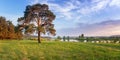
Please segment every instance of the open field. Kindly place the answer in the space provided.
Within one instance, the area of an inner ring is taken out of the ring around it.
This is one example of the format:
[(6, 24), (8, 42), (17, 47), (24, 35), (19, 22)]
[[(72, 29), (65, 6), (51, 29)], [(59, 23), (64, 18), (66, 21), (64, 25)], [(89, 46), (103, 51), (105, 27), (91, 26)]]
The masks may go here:
[(11, 41), (4, 41), (0, 40), (0, 60), (119, 60), (120, 58), (120, 44), (106, 43), (107, 44), (100, 43), (96, 44), (98, 43), (88, 43), (72, 42), (43, 42), (40, 44), (37, 43), (37, 41), (24, 40), (18, 41), (13, 40)]

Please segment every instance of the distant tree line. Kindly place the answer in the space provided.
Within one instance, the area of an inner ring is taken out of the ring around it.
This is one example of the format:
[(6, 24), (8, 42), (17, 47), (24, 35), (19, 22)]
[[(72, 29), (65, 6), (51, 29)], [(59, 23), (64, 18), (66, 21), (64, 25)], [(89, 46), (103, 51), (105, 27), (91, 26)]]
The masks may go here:
[(86, 40), (91, 41), (97, 41), (108, 40), (116, 42), (116, 41), (120, 41), (120, 37), (112, 36), (108, 37), (87, 37), (88, 39)]
[[(108, 36), (110, 37), (103, 36), (99, 37), (101, 36), (95, 37), (96, 36), (91, 37), (87, 37), (83, 35), (85, 34), (82, 34), (77, 37), (64, 36), (62, 38), (63, 41), (69, 41), (70, 39), (74, 40), (78, 40), (80, 42), (86, 41), (85, 40), (89, 42), (94, 41), (109, 41), (107, 40), (115, 42), (117, 41), (120, 41), (120, 36)], [(58, 39), (61, 39), (60, 35), (59, 37), (58, 35)]]
[(6, 18), (1, 16), (0, 17), (0, 39), (21, 39), (23, 35), (22, 36), (22, 32), (19, 28), (19, 26), (14, 26), (12, 22), (10, 20), (6, 20)]
[(81, 41), (87, 40), (86, 39), (84, 36), (84, 34), (79, 35), (76, 39), (76, 40)]
[(61, 37), (62, 36), (57, 36), (55, 40), (58, 41), (62, 40), (65, 41), (69, 41), (71, 38), (69, 36), (65, 36)]

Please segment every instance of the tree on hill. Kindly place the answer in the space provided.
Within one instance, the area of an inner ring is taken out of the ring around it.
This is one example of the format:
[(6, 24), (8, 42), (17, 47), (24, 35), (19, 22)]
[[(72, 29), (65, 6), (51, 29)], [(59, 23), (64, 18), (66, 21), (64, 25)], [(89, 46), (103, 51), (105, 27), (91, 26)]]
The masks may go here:
[(26, 6), (26, 9), (24, 13), (24, 16), (18, 19), (18, 22), (22, 23), (20, 24), (23, 29), (25, 29), (25, 33), (29, 33), (30, 34), (34, 32), (34, 31), (38, 33), (38, 43), (41, 43), (41, 38), (40, 40), (42, 32), (43, 34), (47, 33), (48, 34), (55, 35), (56, 30), (54, 28), (54, 24), (52, 24), (52, 23), (55, 18), (55, 16), (51, 10), (50, 12), (48, 5), (44, 4), (33, 4), (35, 5), (30, 5)]

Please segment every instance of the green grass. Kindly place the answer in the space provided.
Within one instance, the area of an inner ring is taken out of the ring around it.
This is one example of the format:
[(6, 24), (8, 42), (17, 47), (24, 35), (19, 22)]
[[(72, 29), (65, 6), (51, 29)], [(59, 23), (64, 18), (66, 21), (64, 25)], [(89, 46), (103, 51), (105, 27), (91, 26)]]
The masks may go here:
[(104, 42), (104, 44), (100, 43), (96, 44), (98, 43), (88, 43), (72, 42), (43, 42), (40, 44), (37, 43), (37, 41), (24, 40), (18, 41), (13, 40), (11, 41), (6, 41), (8, 40), (4, 41), (0, 40), (0, 60), (119, 60), (120, 58), (120, 44), (113, 44), (109, 43), (105, 44)]

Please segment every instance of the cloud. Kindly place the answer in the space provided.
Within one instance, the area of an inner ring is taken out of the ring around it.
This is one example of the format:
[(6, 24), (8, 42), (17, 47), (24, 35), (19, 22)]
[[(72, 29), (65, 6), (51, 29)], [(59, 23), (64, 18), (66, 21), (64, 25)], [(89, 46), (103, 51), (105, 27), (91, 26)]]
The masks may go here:
[[(88, 14), (92, 12), (97, 12), (103, 9), (104, 9), (108, 6), (119, 6), (120, 8), (120, 0), (89, 0), (91, 1), (87, 0), (83, 1), (79, 0), (74, 0), (76, 1), (71, 0), (69, 1), (65, 1), (61, 2), (63, 1), (58, 2), (54, 0), (48, 1), (50, 0), (27, 0), (31, 3), (30, 4), (40, 3), (44, 4), (48, 4), (52, 10), (53, 10), (57, 12), (64, 12), (62, 13), (67, 12), (71, 12), (71, 10), (76, 9), (77, 10), (76, 13), (79, 12), (82, 14)], [(68, 13), (64, 14), (64, 15), (68, 15), (66, 14)], [(54, 2), (51, 2), (52, 1)]]
[(88, 5), (84, 7), (77, 11), (80, 13), (84, 15), (94, 13), (92, 12), (96, 13), (94, 12), (99, 12), (100, 10), (105, 9), (107, 5), (110, 1), (111, 0), (92, 0), (90, 5)]
[(58, 35), (62, 35), (62, 36), (66, 35), (73, 36), (77, 36), (83, 33), (84, 34), (88, 36), (106, 36), (115, 35), (119, 35), (120, 33), (119, 29), (120, 31), (120, 20), (107, 20), (109, 21), (104, 21), (99, 23), (89, 24), (79, 23), (77, 27), (72, 28), (68, 28), (60, 30), (59, 31)]
[(59, 19), (66, 20), (72, 20), (74, 22), (80, 22), (81, 19), (82, 21), (82, 17), (86, 17), (86, 15), (89, 16), (92, 14), (96, 14), (100, 12), (101, 12), (101, 11), (113, 6), (120, 6), (120, 0), (71, 0), (67, 1), (67, 0), (62, 1), (56, 0), (28, 0), (32, 2), (30, 4), (40, 3), (44, 4), (48, 4), (50, 8), (50, 10), (51, 10), (55, 13), (56, 17), (56, 20), (61, 20)]
[(112, 0), (109, 5), (110, 6), (115, 6), (120, 7), (120, 0)]
[[(65, 23), (63, 23), (62, 28), (58, 30), (57, 29), (58, 35), (80, 35), (81, 33), (85, 33), (84, 34), (92, 36), (93, 35), (99, 35), (97, 36), (103, 35), (107, 35), (105, 36), (115, 34), (120, 34), (119, 30), (120, 30), (119, 26), (120, 24), (120, 20), (110, 20), (109, 22), (109, 20), (107, 21), (103, 19), (116, 19), (116, 16), (118, 16), (118, 19), (119, 19), (119, 14), (117, 15), (116, 13), (117, 10), (114, 11), (114, 8), (119, 7), (120, 7), (120, 0), (68, 0), (70, 1), (65, 0), (61, 1), (62, 0), (28, 0), (32, 2), (31, 4), (39, 3), (44, 4), (44, 3), (49, 5), (50, 10), (51, 10), (55, 13), (56, 17), (56, 20), (67, 20), (67, 22), (66, 23), (70, 23), (73, 24), (73, 22), (78, 23), (80, 23), (76, 26), (71, 28), (66, 28), (62, 29), (65, 26), (63, 26)], [(84, 21), (86, 23), (80, 22), (84, 20)], [(69, 24), (70, 27), (73, 26)], [(87, 17), (87, 16), (91, 16), (92, 17)], [(87, 24), (88, 21), (90, 24)], [(99, 23), (95, 23), (98, 22), (99, 19)], [(97, 20), (96, 22), (93, 21)], [(90, 23), (94, 22), (93, 24)], [(60, 23), (62, 22), (60, 21), (59, 21)], [(117, 12), (118, 13), (120, 12)], [(99, 13), (101, 14), (98, 14)], [(111, 13), (113, 14), (110, 14)], [(110, 15), (107, 15), (108, 14)], [(105, 18), (106, 17), (108, 18)], [(68, 21), (69, 19), (69, 22)], [(104, 22), (101, 22), (102, 21)]]
[(39, 1), (39, 0), (33, 0), (35, 1), (30, 3), (33, 4), (40, 2)]
[[(109, 7), (114, 7), (112, 6), (116, 7), (120, 7), (120, 0), (91, 0), (91, 4), (90, 2), (87, 6), (85, 3), (85, 6), (77, 11), (78, 12), (84, 15), (95, 13), (99, 13), (98, 12), (105, 9)], [(84, 4), (84, 3), (83, 2), (83, 4)]]
[[(77, 16), (77, 12), (73, 11), (74, 9), (77, 9), (80, 3), (80, 1), (79, 0), (73, 1), (72, 0), (69, 1), (61, 1), (60, 3), (54, 0), (49, 1), (49, 0), (32, 0), (33, 1), (29, 0), (31, 3), (30, 4), (41, 3), (41, 4), (48, 4), (51, 11), (52, 10), (56, 14), (56, 16), (58, 19), (61, 19), (62, 18), (63, 20), (73, 20), (73, 18), (72, 17), (79, 17)], [(77, 20), (74, 18), (74, 20)], [(63, 2), (61, 3), (61, 2)], [(78, 19), (78, 18), (77, 19)]]
[(29, 2), (27, 3), (31, 5), (34, 4), (39, 3), (39, 0), (26, 0)]
[(8, 20), (13, 21), (11, 22), (15, 25), (17, 25), (17, 21), (18, 17), (21, 17), (23, 15), (19, 14), (13, 14), (1, 13), (0, 16), (2, 16), (6, 18), (6, 20)]

